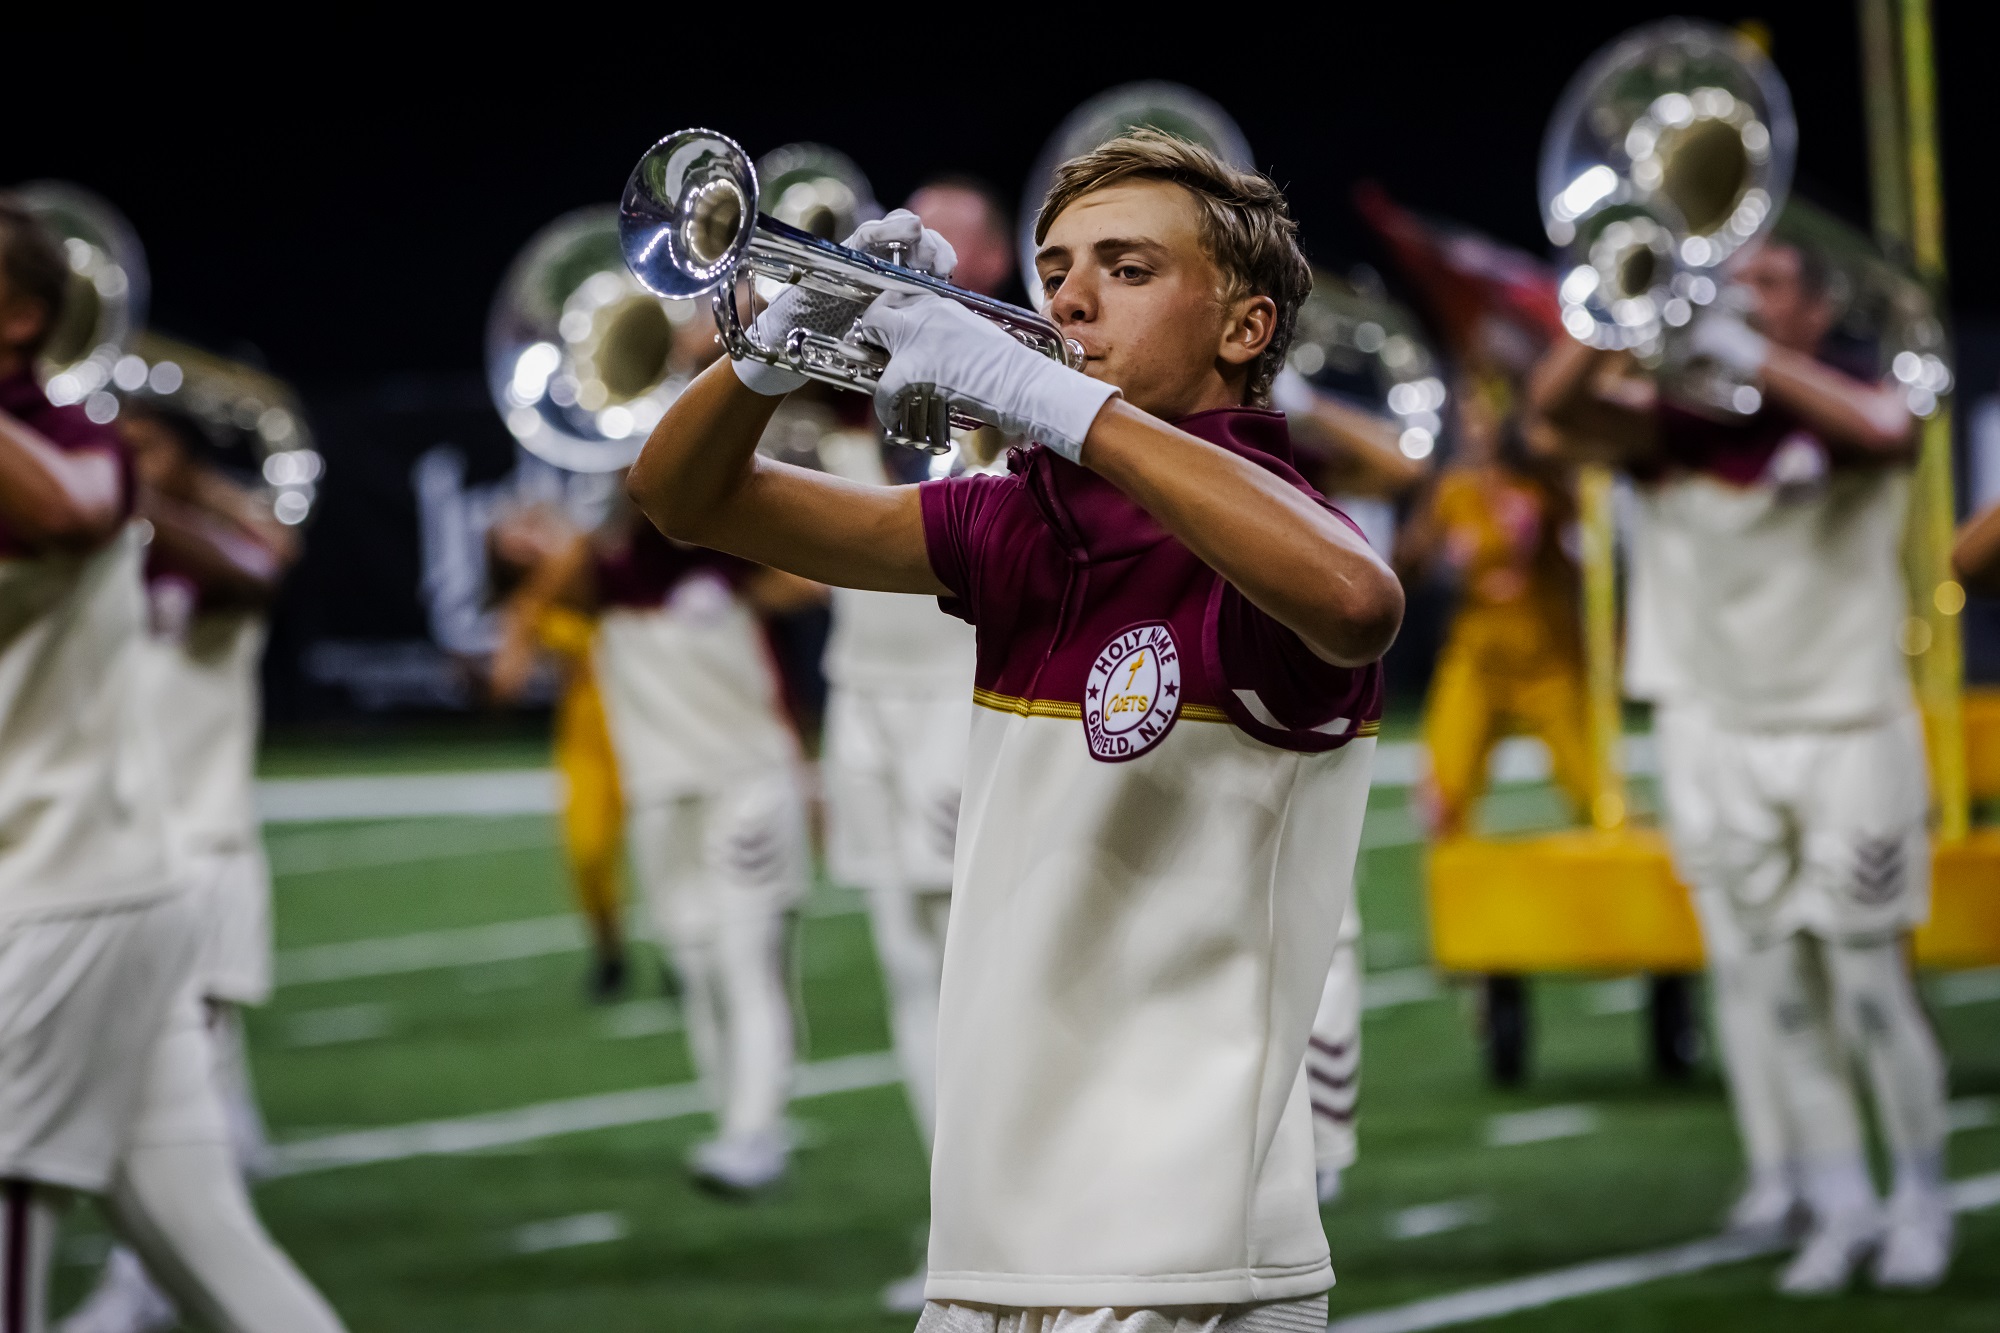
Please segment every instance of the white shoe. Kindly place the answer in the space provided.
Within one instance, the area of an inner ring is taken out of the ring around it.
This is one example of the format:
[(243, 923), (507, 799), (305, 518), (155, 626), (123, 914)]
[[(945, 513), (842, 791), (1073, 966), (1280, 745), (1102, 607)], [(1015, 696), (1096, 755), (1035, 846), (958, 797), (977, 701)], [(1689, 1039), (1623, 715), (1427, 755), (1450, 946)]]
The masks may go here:
[(1948, 1201), (1936, 1191), (1926, 1191), (1921, 1195), (1898, 1194), (1891, 1202), (1887, 1227), (1871, 1273), (1876, 1286), (1883, 1289), (1928, 1290), (1940, 1284), (1949, 1268), (1953, 1243), (1954, 1224)]
[(697, 1183), (714, 1190), (727, 1193), (751, 1193), (772, 1185), (784, 1176), (789, 1164), (790, 1138), (781, 1127), (733, 1137), (711, 1139), (696, 1145), (687, 1158), (687, 1169)]
[(1811, 1296), (1838, 1294), (1847, 1288), (1856, 1269), (1881, 1240), (1882, 1228), (1879, 1210), (1872, 1208), (1850, 1210), (1815, 1223), (1795, 1257), (1780, 1276), (1777, 1290), (1786, 1295)]
[(921, 1266), (912, 1274), (890, 1283), (883, 1288), (880, 1297), (882, 1308), (887, 1312), (899, 1314), (921, 1314), (926, 1304), (925, 1292), (928, 1275), (927, 1266)]
[(122, 1246), (113, 1248), (97, 1286), (81, 1306), (60, 1324), (58, 1333), (157, 1333), (178, 1326), (178, 1313), (169, 1299), (157, 1289), (136, 1256)]
[(1316, 1184), (1318, 1201), (1323, 1206), (1329, 1205), (1337, 1201), (1342, 1191), (1342, 1167), (1319, 1167), (1316, 1171)]
[(1726, 1232), (1733, 1235), (1784, 1241), (1797, 1240), (1806, 1226), (1809, 1214), (1804, 1202), (1790, 1183), (1780, 1179), (1752, 1180), (1729, 1210), (1724, 1223)]

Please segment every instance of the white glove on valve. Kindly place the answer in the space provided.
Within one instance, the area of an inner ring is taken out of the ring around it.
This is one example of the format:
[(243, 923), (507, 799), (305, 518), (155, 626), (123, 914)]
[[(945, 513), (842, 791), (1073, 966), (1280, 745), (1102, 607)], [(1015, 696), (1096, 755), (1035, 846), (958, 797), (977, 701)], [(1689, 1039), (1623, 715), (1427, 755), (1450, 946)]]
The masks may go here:
[[(948, 280), (956, 266), (956, 252), (940, 233), (924, 227), (916, 214), (900, 208), (881, 219), (863, 223), (842, 244)], [(843, 334), (862, 309), (861, 305), (805, 290), (795, 284), (782, 291), (756, 319), (750, 331), (751, 339), (764, 347), (780, 348), (790, 331), (801, 324), (837, 335)], [(731, 364), (742, 384), (766, 396), (782, 396), (805, 385), (806, 377), (790, 369), (753, 360), (733, 359)]]
[(1732, 374), (1747, 380), (1756, 378), (1763, 370), (1769, 351), (1768, 340), (1748, 326), (1741, 315), (1732, 310), (1710, 307), (1695, 320), (1688, 332), (1687, 347), (1692, 356), (1709, 360)]
[(1090, 378), (1032, 350), (989, 321), (941, 296), (888, 294), (875, 300), (861, 320), (859, 334), (891, 355), (874, 397), (878, 419), (893, 429), (900, 416), (901, 398), (917, 388), (941, 394), (952, 407), (998, 428), (1003, 434), (1028, 437), (1076, 463), (1090, 426), (1108, 399), (1120, 393), (1116, 387)]

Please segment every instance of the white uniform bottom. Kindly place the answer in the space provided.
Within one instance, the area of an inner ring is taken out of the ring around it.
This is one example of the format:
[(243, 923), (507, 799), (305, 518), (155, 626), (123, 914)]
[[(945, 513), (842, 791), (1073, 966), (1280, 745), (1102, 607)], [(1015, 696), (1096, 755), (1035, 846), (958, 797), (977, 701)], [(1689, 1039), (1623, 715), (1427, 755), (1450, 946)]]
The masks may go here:
[(1326, 1294), (1299, 1299), (1245, 1305), (1174, 1307), (1151, 1309), (1024, 1309), (940, 1302), (927, 1302), (915, 1333), (1324, 1333), (1328, 1322)]
[(938, 999), (971, 710), (969, 690), (961, 683), (946, 690), (868, 689), (836, 685), (829, 700), (822, 774), (826, 797), (828, 872), (836, 881), (866, 890), (873, 936), (888, 995), (893, 1040), (917, 1128), (928, 1147), (935, 1129)]
[[(184, 986), (178, 999), (164, 1006), (164, 1031), (136, 1063), (140, 1077), (138, 1102), (102, 1200), (107, 1219), (184, 1312), (218, 1333), (338, 1333), (342, 1326), (327, 1304), (270, 1239), (255, 1215), (232, 1151), (225, 1114), (214, 1084), (215, 1053), (193, 990)], [(46, 1260), (63, 1192), (39, 1187), (27, 1196), (11, 1190), (0, 1223), (0, 1252), (41, 1253), (45, 1262), (35, 1270), (0, 1265), (0, 1312), (21, 1318), (0, 1324), (5, 1333), (40, 1333), (46, 1293)], [(25, 1282), (17, 1293), (8, 1276), (19, 1272)]]
[(782, 770), (735, 782), (717, 790), (636, 804), (627, 812), (630, 849), (658, 937), (667, 945), (682, 983), (684, 1019), (695, 1062), (718, 1113), (720, 1133), (725, 1140), (776, 1131), (788, 1100), (793, 1061), (793, 1031), (785, 968), (786, 916), (804, 894), (808, 872), (803, 798), (794, 772)]
[(202, 995), (236, 1004), (261, 1005), (269, 1000), (272, 983), (271, 883), (268, 863), (262, 843), (254, 840), (245, 845), (199, 852), (192, 857), (192, 880), (203, 903), (207, 932), (198, 971)]
[(199, 913), (190, 895), (180, 894), (144, 904), (0, 925), (0, 1177), (96, 1192), (106, 1187), (137, 1113), (149, 1053), (157, 1045), (173, 1000), (188, 988), (198, 952)]
[(1920, 727), (1912, 715), (1871, 727), (1747, 734), (1718, 728), (1697, 708), (1677, 704), (1658, 715), (1665, 794), (1676, 861), (1695, 887), (1715, 983), (1719, 1033), (1739, 1128), (1754, 1179), (1791, 1178), (1821, 1216), (1872, 1208), (1860, 1115), (1848, 1074), (1851, 1060), (1863, 1064), (1896, 1168), (1898, 1193), (1935, 1190), (1945, 1135), (1943, 1056), (1916, 996), (1903, 947), (1904, 932), (1927, 914), (1929, 861), (1924, 825), (1926, 788)]
[(1333, 959), (1314, 1021), (1304, 1062), (1313, 1112), (1313, 1131), (1316, 1168), (1322, 1177), (1322, 1198), (1328, 1198), (1325, 1175), (1351, 1167), (1358, 1155), (1355, 1121), (1358, 1100), (1361, 1056), (1362, 972), (1359, 946), (1362, 929), (1357, 906), (1351, 903), (1342, 923)]

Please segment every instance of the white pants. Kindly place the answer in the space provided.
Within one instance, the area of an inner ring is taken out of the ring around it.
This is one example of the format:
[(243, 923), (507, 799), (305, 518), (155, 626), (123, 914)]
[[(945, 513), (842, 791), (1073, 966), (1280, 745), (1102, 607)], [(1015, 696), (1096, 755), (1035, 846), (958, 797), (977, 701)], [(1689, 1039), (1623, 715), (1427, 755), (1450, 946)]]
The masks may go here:
[(1714, 979), (1717, 1023), (1736, 1116), (1752, 1174), (1795, 1173), (1823, 1213), (1832, 1195), (1853, 1198), (1865, 1176), (1860, 1115), (1847, 1073), (1852, 1059), (1864, 1063), (1901, 1182), (1936, 1176), (1943, 1144), (1945, 1084), (1942, 1054), (1916, 998), (1903, 948), (1904, 931), (1927, 912), (1929, 872), (1921, 732), (1913, 715), (1877, 726), (1834, 731), (1737, 733), (1715, 726), (1697, 706), (1677, 705), (1655, 714), (1672, 845), (1682, 876), (1693, 883)]
[(1865, 1178), (1863, 1128), (1849, 1071), (1856, 1061), (1864, 1071), (1900, 1189), (1937, 1186), (1947, 1130), (1945, 1065), (1938, 1044), (1916, 994), (1901, 940), (1847, 944), (1799, 934), (1753, 950), (1746, 962), (1755, 997), (1770, 1016), (1776, 1035), (1773, 1063), (1781, 1085), (1790, 1137), (1796, 1143), (1808, 1199), (1823, 1213), (1846, 1207), (1852, 1181)]
[(1341, 928), (1304, 1060), (1313, 1112), (1315, 1163), (1319, 1170), (1343, 1170), (1353, 1164), (1358, 1154), (1355, 1124), (1361, 1060), (1362, 970), (1359, 947), (1361, 926), (1357, 907), (1351, 905)]
[(795, 775), (787, 769), (739, 781), (716, 790), (634, 805), (628, 812), (628, 840), (655, 929), (669, 950), (683, 985), (683, 1006), (689, 1042), (701, 1078), (709, 1090), (724, 1138), (770, 1131), (779, 1125), (788, 1099), (793, 1062), (793, 1029), (785, 966), (786, 916), (804, 894), (808, 872), (803, 798)]
[(260, 1005), (269, 1000), (272, 984), (271, 877), (265, 850), (258, 840), (246, 845), (200, 852), (191, 858), (195, 888), (204, 906), (208, 926), (199, 968), (201, 992), (207, 997), (243, 1005)]
[(919, 1132), (928, 1148), (935, 1126), (938, 1000), (971, 707), (969, 691), (961, 685), (945, 691), (875, 690), (836, 686), (829, 700), (822, 776), (826, 794), (828, 872), (835, 880), (867, 891), (872, 932), (889, 1002), (892, 1037)]
[(159, 1042), (171, 1005), (191, 984), (198, 950), (200, 915), (190, 894), (183, 893), (148, 904), (0, 925), (0, 1179), (18, 1179), (98, 1193), (107, 1186), (138, 1111), (149, 1054)]
[[(256, 1217), (239, 1172), (214, 1079), (215, 1055), (193, 989), (185, 989), (166, 1014), (165, 1030), (141, 1064), (142, 1084), (136, 1113), (102, 1200), (110, 1224), (185, 1314), (218, 1333), (338, 1333), (342, 1326), (326, 1303), (269, 1237)], [(31, 1194), (10, 1190), (0, 1221), (0, 1255), (15, 1247), (42, 1258), (42, 1267), (25, 1271), (20, 1333), (40, 1333), (45, 1303), (46, 1259), (52, 1247), (62, 1192), (37, 1187)], [(0, 1263), (0, 1317), (9, 1309), (8, 1270)], [(0, 1331), (18, 1333), (2, 1321)]]

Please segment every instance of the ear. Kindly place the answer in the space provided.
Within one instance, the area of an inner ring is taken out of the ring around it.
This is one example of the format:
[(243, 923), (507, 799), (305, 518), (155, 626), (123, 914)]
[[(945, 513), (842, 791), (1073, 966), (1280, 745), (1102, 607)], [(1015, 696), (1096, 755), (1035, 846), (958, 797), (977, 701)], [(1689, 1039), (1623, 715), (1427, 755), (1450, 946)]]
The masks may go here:
[(1268, 347), (1276, 332), (1277, 314), (1275, 303), (1269, 296), (1257, 295), (1238, 299), (1231, 307), (1224, 324), (1218, 355), (1224, 363), (1233, 367), (1248, 366)]

